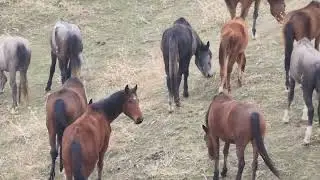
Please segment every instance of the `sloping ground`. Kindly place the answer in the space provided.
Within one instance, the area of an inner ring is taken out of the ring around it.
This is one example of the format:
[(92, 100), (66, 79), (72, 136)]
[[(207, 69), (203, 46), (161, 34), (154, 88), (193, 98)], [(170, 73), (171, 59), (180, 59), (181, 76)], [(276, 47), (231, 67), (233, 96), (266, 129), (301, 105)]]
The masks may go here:
[[(209, 161), (201, 127), (206, 111), (211, 99), (216, 93), (219, 80), (218, 76), (211, 79), (204, 79), (192, 63), (190, 73), (190, 99), (182, 99), (183, 107), (172, 114), (167, 114), (167, 98), (161, 52), (159, 44), (163, 30), (179, 17), (183, 16), (187, 18), (203, 40), (211, 42), (215, 68), (218, 73), (217, 53), (220, 27), (230, 17), (223, 1), (209, 0), (183, 0), (179, 1), (167, 0), (154, 1), (150, 0), (133, 1), (119, 0), (94, 0), (90, 1), (60, 0), (51, 1), (45, 0), (0, 0), (1, 21), (0, 32), (21, 35), (31, 40), (33, 53), (29, 73), (31, 108), (21, 107), (18, 115), (11, 115), (8, 110), (11, 105), (11, 94), (8, 84), (5, 93), (1, 95), (0, 108), (0, 179), (47, 179), (50, 165), (49, 146), (46, 127), (44, 110), (45, 96), (44, 89), (46, 84), (50, 64), (49, 33), (56, 20), (62, 18), (79, 24), (83, 33), (85, 60), (83, 71), (88, 97), (97, 100), (104, 97), (128, 84), (133, 85), (137, 83), (145, 120), (142, 124), (136, 125), (122, 114), (112, 125), (113, 130), (109, 148), (104, 161), (103, 179), (205, 179), (213, 174), (213, 163)], [(236, 99), (256, 103), (262, 108), (267, 120), (267, 135), (265, 139), (267, 150), (281, 172), (283, 179), (319, 179), (320, 155), (319, 147), (320, 139), (316, 122), (310, 147), (302, 146), (306, 122), (300, 122), (302, 107), (301, 91), (297, 87), (290, 124), (285, 125), (281, 121), (283, 110), (286, 105), (286, 95), (284, 91), (283, 48), (280, 32), (281, 26), (277, 24), (270, 14), (268, 5), (265, 0), (261, 5), (260, 13), (257, 25), (258, 39), (249, 41), (247, 52), (247, 66), (244, 86), (238, 90), (235, 81), (232, 81), (233, 93)], [(234, 145), (230, 147), (228, 166), (229, 170), (227, 179), (234, 179), (237, 169), (237, 162)], [(251, 179), (251, 165), (252, 155), (251, 146), (247, 146), (246, 165), (242, 179)], [(258, 179), (275, 179), (259, 157)], [(287, 9), (292, 10), (305, 5), (308, 0), (293, 0), (287, 3)], [(54, 90), (60, 86), (59, 70), (57, 69), (53, 86)], [(247, 18), (251, 29), (252, 22), (252, 10)], [(59, 173), (56, 167), (57, 179), (63, 179), (63, 174)], [(107, 43), (104, 45), (97, 45), (98, 41)], [(220, 153), (221, 167), (223, 160), (222, 152)], [(95, 171), (93, 178), (97, 177)]]

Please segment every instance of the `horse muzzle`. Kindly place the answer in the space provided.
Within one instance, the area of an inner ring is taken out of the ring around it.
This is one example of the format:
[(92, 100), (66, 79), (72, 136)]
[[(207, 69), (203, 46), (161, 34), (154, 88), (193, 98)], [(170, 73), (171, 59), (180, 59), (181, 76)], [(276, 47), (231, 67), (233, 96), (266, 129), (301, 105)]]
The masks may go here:
[(143, 122), (144, 118), (142, 117), (140, 117), (135, 120), (135, 124), (141, 124)]

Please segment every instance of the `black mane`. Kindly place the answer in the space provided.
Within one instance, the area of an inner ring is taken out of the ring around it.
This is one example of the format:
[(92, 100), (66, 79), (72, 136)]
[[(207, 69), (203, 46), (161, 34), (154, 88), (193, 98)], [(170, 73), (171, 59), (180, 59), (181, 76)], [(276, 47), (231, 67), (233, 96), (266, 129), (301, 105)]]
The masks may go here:
[(111, 95), (110, 96), (99, 101), (95, 103), (91, 104), (92, 109), (96, 111), (103, 112), (104, 114), (108, 119), (108, 120), (112, 121), (118, 117), (123, 111), (122, 106), (125, 102), (126, 98), (125, 99), (125, 94), (124, 90), (123, 90), (116, 92)]

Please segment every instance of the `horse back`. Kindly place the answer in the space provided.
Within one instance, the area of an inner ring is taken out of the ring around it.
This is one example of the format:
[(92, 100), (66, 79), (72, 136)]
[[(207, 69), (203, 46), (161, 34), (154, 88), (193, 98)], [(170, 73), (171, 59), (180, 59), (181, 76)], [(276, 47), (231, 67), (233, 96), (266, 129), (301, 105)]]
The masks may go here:
[(82, 152), (82, 162), (84, 163), (83, 167), (83, 174), (87, 177), (92, 173), (99, 158), (99, 152), (106, 151), (109, 141), (111, 130), (110, 124), (108, 122), (101, 113), (95, 112), (89, 106), (85, 113), (81, 116), (73, 123), (67, 127), (64, 133), (63, 140), (63, 156), (66, 156), (62, 159), (67, 159), (72, 156), (70, 156), (70, 148), (73, 141), (76, 141), (80, 143)]
[(165, 62), (168, 62), (169, 58), (169, 42), (170, 38), (174, 37), (176, 41), (177, 41), (180, 60), (186, 57), (192, 56), (194, 52), (193, 51), (193, 44), (192, 44), (194, 40), (192, 30), (185, 25), (180, 24), (176, 24), (171, 27), (165, 30), (162, 37), (161, 46), (162, 51)]
[[(237, 137), (244, 137), (246, 142), (252, 141), (251, 127), (251, 123), (250, 116), (251, 118), (251, 113), (260, 111), (252, 104), (243, 103), (232, 100), (226, 100), (224, 101), (213, 101), (208, 115), (208, 124), (210, 131), (212, 128), (212, 133), (217, 137), (221, 138), (223, 141), (233, 143), (237, 142)], [(265, 128), (265, 123), (263, 118), (261, 118), (261, 131), (264, 136)]]

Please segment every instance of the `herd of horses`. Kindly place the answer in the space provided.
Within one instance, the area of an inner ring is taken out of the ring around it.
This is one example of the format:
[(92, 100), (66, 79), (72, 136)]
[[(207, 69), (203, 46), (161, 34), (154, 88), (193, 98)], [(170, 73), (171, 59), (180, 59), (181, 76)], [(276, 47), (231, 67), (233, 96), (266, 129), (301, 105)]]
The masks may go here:
[[(53, 28), (50, 38), (51, 52), (51, 64), (48, 82), (45, 91), (50, 92), (57, 59), (61, 74), (61, 88), (48, 94), (46, 101), (46, 123), (49, 136), (51, 163), (51, 167), (49, 179), (55, 179), (55, 163), (59, 153), (60, 161), (60, 173), (64, 168), (67, 179), (83, 180), (88, 178), (97, 165), (99, 180), (102, 176), (104, 154), (107, 149), (111, 131), (111, 124), (122, 112), (137, 124), (143, 123), (143, 114), (139, 106), (139, 99), (137, 93), (137, 84), (132, 89), (127, 85), (122, 89), (96, 102), (88, 101), (84, 85), (80, 78), (83, 48), (81, 33), (80, 29), (77, 25), (62, 21), (58, 21)], [(240, 180), (245, 165), (244, 152), (247, 144), (251, 142), (253, 148), (252, 179), (256, 179), (256, 172), (258, 165), (258, 155), (260, 154), (269, 169), (279, 178), (280, 174), (269, 157), (264, 144), (266, 125), (265, 119), (257, 105), (241, 102), (232, 98), (230, 80), (234, 62), (238, 64), (238, 86), (242, 86), (242, 75), (245, 70), (246, 60), (245, 51), (249, 41), (248, 28), (245, 21), (250, 6), (255, 1), (254, 8), (252, 34), (255, 39), (256, 33), (256, 21), (261, 0), (224, 0), (232, 18), (222, 26), (221, 31), (219, 50), (220, 80), (218, 93), (214, 96), (205, 116), (205, 123), (202, 127), (205, 133), (204, 138), (207, 146), (210, 159), (214, 160), (214, 174), (213, 179), (219, 179), (219, 149), (220, 139), (225, 142), (223, 151), (224, 161), (221, 177), (226, 177), (228, 169), (226, 165), (230, 144), (235, 144), (238, 161), (238, 170), (236, 179)], [(310, 141), (314, 111), (312, 96), (314, 89), (320, 99), (320, 54), (319, 50), (320, 34), (320, 0), (313, 0), (304, 7), (285, 14), (285, 0), (269, 0), (271, 14), (278, 22), (283, 24), (282, 32), (285, 42), (285, 57), (284, 61), (285, 77), (285, 85), (288, 91), (288, 106), (284, 113), (283, 121), (288, 123), (290, 106), (294, 96), (295, 82), (301, 84), (305, 104), (302, 119), (308, 119), (308, 124), (303, 142), (307, 145)], [(192, 56), (195, 55), (195, 63), (202, 75), (208, 78), (213, 77), (212, 62), (212, 54), (209, 40), (205, 44), (190, 24), (184, 17), (179, 17), (172, 25), (163, 32), (161, 43), (169, 96), (169, 114), (174, 111), (173, 101), (177, 107), (181, 107), (179, 92), (180, 84), (184, 75), (184, 86), (183, 97), (189, 97), (188, 86), (189, 66)], [(27, 73), (31, 58), (31, 50), (28, 40), (22, 37), (9, 35), (0, 37), (0, 92), (3, 92), (7, 79), (4, 71), (9, 72), (9, 79), (12, 92), (12, 112), (15, 113), (18, 106), (21, 102), (21, 92), (29, 105)], [(238, 3), (242, 4), (241, 15), (236, 17), (236, 7)], [(16, 77), (16, 71), (20, 71), (20, 81), (17, 88)], [(315, 46), (310, 42), (315, 38)], [(320, 106), (318, 106), (318, 116), (320, 113)]]

